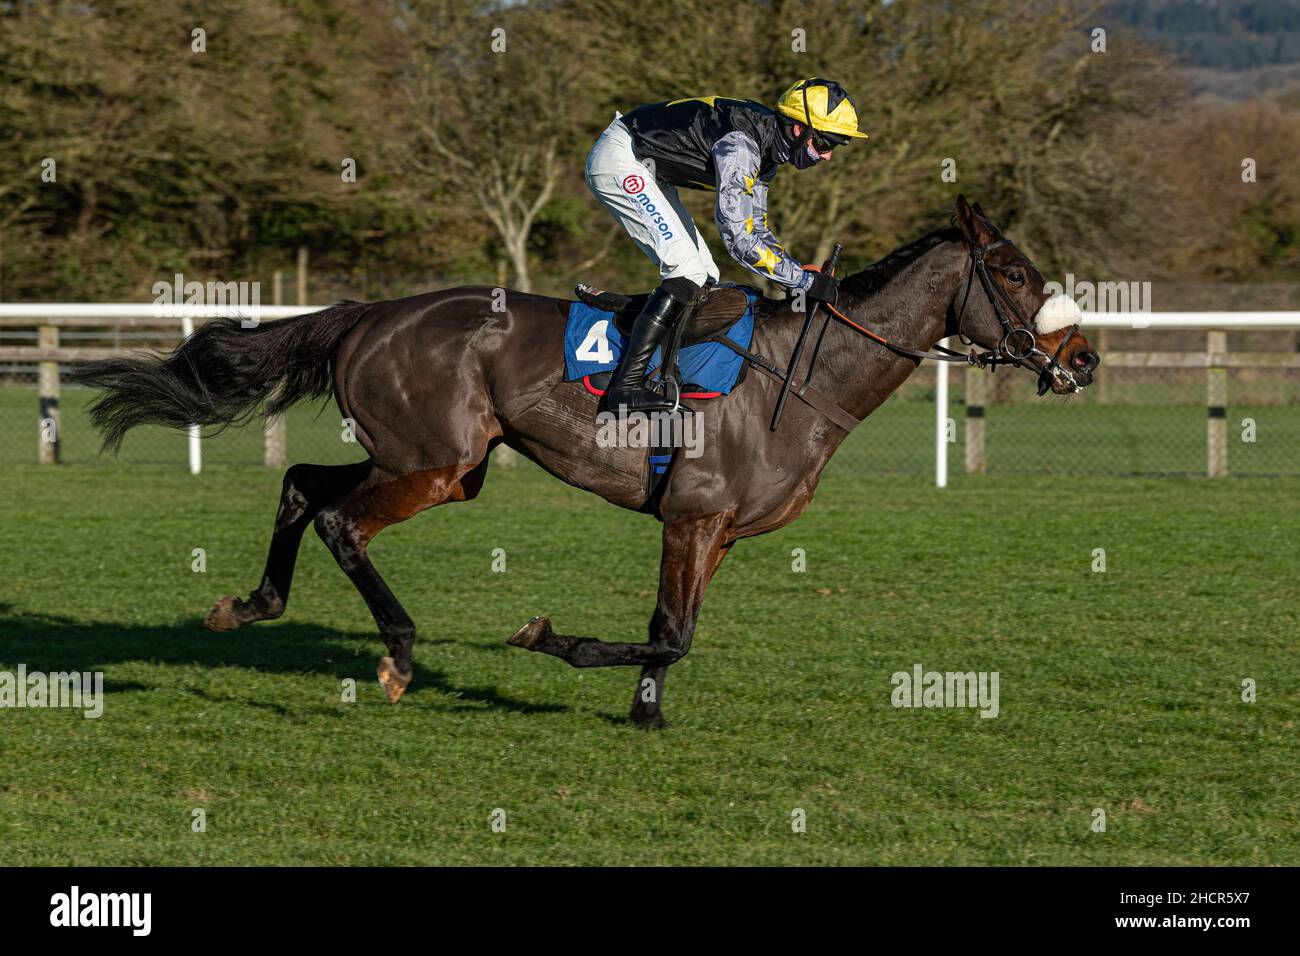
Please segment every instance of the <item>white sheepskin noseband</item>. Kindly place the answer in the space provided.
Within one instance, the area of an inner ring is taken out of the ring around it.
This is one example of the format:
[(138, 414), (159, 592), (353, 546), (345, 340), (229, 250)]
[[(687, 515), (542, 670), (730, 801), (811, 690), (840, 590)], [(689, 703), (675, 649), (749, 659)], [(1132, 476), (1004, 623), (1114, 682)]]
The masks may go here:
[(1082, 313), (1076, 302), (1070, 297), (1063, 294), (1056, 294), (1046, 301), (1035, 316), (1033, 322), (1037, 334), (1046, 335), (1080, 323), (1082, 318)]

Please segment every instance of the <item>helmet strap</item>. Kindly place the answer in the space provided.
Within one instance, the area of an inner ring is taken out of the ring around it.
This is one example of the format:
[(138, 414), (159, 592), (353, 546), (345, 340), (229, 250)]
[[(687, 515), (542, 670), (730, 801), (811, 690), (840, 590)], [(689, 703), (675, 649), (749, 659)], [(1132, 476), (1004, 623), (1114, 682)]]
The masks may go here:
[(813, 131), (808, 103), (806, 85), (802, 90), (805, 119), (803, 131), (796, 137), (793, 133), (792, 127), (797, 121), (787, 116), (781, 116), (782, 120), (792, 128), (786, 130), (792, 156), (799, 150), (805, 149)]
[(779, 115), (782, 134), (790, 148), (794, 150), (804, 146), (811, 135), (810, 128), (804, 123), (805, 129), (796, 137), (793, 131), (793, 127), (798, 121), (788, 116)]
[(811, 138), (813, 131), (810, 109), (808, 101), (807, 91), (808, 83), (804, 82), (801, 90), (805, 116), (805, 128), (803, 133), (799, 138), (798, 147), (806, 147), (807, 141)]

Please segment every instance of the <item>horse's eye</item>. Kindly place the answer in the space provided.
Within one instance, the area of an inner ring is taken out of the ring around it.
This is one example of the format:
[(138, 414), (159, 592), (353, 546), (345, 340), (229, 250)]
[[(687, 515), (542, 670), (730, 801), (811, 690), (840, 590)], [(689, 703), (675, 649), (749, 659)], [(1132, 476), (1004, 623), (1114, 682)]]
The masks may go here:
[(1009, 279), (1013, 284), (1019, 286), (1024, 284), (1024, 274), (1018, 271), (1009, 273)]

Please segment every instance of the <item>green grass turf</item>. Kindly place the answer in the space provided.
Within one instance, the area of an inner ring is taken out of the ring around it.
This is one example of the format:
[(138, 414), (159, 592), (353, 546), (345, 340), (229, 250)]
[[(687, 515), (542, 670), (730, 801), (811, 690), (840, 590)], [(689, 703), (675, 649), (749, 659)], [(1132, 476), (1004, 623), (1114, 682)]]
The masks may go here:
[[(382, 648), (364, 604), (312, 534), (307, 537), (285, 619), (218, 636), (199, 628), (211, 600), (257, 583), (277, 499), (279, 474), (215, 464), (195, 479), (178, 467), (0, 467), (0, 669), (103, 670), (109, 688), (103, 717), (89, 721), (73, 710), (0, 709), (0, 864), (1300, 864), (1300, 754), (1296, 480), (959, 478), (943, 492), (914, 477), (866, 477), (875, 450), (867, 428), (833, 461), (806, 516), (779, 533), (739, 544), (710, 586), (691, 655), (671, 669), (663, 702), (670, 730), (645, 734), (625, 722), (637, 675), (629, 669), (579, 670), (504, 643), (532, 614), (549, 614), (561, 632), (640, 640), (654, 604), (659, 525), (564, 486), (530, 466), (492, 472), (479, 501), (440, 508), (382, 534), (371, 548), (377, 564), (421, 628), (413, 687), (398, 705), (387, 705), (373, 675)], [(928, 669), (999, 672), (1001, 714), (892, 708), (890, 675), (919, 663)], [(1258, 702), (1240, 701), (1242, 679), (1258, 681)], [(206, 549), (207, 573), (191, 571), (192, 548)], [(792, 548), (806, 549), (807, 572), (791, 572)], [(1093, 548), (1106, 548), (1108, 571), (1092, 573)], [(207, 832), (191, 832), (192, 809), (206, 809)], [(791, 832), (793, 809), (807, 812), (807, 833)], [(1091, 832), (1094, 807), (1106, 810), (1107, 832)], [(492, 572), (493, 548), (506, 549), (507, 572)], [(344, 679), (357, 680), (357, 702), (341, 702)], [(506, 832), (491, 831), (494, 808), (506, 810)]]

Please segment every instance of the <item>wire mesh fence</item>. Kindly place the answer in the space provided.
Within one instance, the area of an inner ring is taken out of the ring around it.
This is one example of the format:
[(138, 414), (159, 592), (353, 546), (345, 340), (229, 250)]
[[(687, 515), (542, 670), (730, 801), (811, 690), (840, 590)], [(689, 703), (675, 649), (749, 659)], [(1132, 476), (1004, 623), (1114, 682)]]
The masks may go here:
[[(95, 397), (92, 391), (64, 386), (60, 403), (59, 466), (86, 467), (117, 463), (126, 464), (172, 465), (182, 470), (187, 467), (187, 436), (182, 432), (146, 425), (131, 431), (117, 456), (100, 452), (101, 438), (91, 427), (86, 408)], [(365, 459), (365, 453), (342, 424), (332, 401), (316, 406), (300, 406), (289, 410), (285, 417), (286, 463), (305, 462), (336, 464)], [(36, 385), (12, 381), (0, 388), (0, 466), (36, 463), (41, 434)], [(261, 425), (254, 423), (220, 432), (203, 431), (202, 456), (203, 465), (217, 464), (259, 467), (265, 466), (265, 438)]]
[[(101, 454), (101, 437), (94, 431), (87, 411), (97, 393), (62, 381), (59, 390), (57, 444), (59, 465), (81, 467), (114, 463), (188, 466), (187, 434), (151, 425), (133, 429), (118, 455)], [(0, 365), (0, 466), (36, 463), (41, 444), (48, 439), (46, 412), (41, 403), (37, 363), (10, 362)], [(364, 459), (365, 453), (346, 427), (332, 401), (290, 408), (284, 417), (283, 431), (286, 462), (305, 461), (333, 464)], [(245, 426), (203, 431), (202, 463), (262, 467), (266, 462), (266, 438), (260, 421)], [(155, 350), (173, 348), (180, 340), (179, 330), (119, 329), (98, 330), (60, 329), (60, 345), (72, 348), (81, 346)], [(38, 338), (35, 329), (0, 328), (0, 346), (34, 346)]]
[[(1078, 395), (1036, 397), (1033, 376), (1011, 368), (993, 374), (959, 367), (950, 375), (950, 473), (955, 481), (966, 471), (1000, 475), (1039, 473), (1070, 475), (1205, 475), (1211, 430), (1207, 427), (1207, 367), (1168, 367), (1170, 361), (1210, 351), (1274, 357), (1282, 361), (1264, 367), (1216, 368), (1223, 393), (1221, 419), (1225, 473), (1233, 475), (1300, 475), (1300, 367), (1295, 365), (1300, 329), (1222, 332), (1222, 345), (1211, 349), (1204, 331), (1094, 330), (1088, 335), (1104, 358), (1093, 386)], [(856, 430), (836, 464), (860, 473), (929, 476), (934, 471), (936, 370), (927, 363)], [(64, 383), (59, 395), (59, 464), (66, 467), (92, 467), (110, 462), (187, 466), (186, 434), (150, 426), (132, 431), (118, 457), (102, 455), (86, 411), (95, 393)], [(0, 466), (36, 463), (43, 434), (37, 365), (31, 361), (0, 364)], [(341, 463), (365, 458), (332, 401), (289, 409), (283, 427), (285, 462)], [(260, 422), (204, 436), (203, 464), (266, 467), (266, 440)], [(179, 342), (179, 329), (101, 328), (60, 329), (59, 344), (66, 347), (167, 348)], [(30, 327), (0, 326), (0, 347), (36, 345), (36, 321)], [(1257, 289), (1252, 307), (1292, 305), (1291, 290), (1260, 302)], [(968, 417), (968, 405), (980, 407), (982, 417)]]
[[(1135, 476), (1208, 474), (1210, 434), (1206, 367), (1163, 368), (1121, 365), (1120, 356), (1204, 352), (1207, 333), (1136, 330), (1091, 335), (1103, 358), (1093, 386), (1073, 396), (1036, 396), (1034, 377), (1022, 370), (1006, 369), (994, 373), (960, 368), (950, 375), (949, 469), (954, 480), (968, 472), (996, 475), (1042, 474)], [(1238, 476), (1300, 476), (1300, 368), (1229, 368), (1213, 370), (1224, 378), (1223, 430), (1225, 473)], [(855, 467), (865, 473), (930, 475), (934, 472), (936, 368), (926, 364), (854, 432), (854, 441), (866, 443)], [(1297, 332), (1285, 331), (1227, 333), (1228, 352), (1290, 356), (1297, 354)], [(977, 455), (972, 455), (972, 424), (983, 431)], [(973, 404), (983, 413), (977, 418), (967, 414)]]

